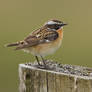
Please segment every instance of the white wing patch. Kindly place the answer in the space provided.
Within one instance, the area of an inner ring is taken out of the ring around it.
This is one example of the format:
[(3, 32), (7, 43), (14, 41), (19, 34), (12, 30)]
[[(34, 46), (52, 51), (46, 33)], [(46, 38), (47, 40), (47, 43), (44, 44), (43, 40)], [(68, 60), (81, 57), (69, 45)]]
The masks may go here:
[(46, 42), (51, 42), (48, 40), (46, 40)]

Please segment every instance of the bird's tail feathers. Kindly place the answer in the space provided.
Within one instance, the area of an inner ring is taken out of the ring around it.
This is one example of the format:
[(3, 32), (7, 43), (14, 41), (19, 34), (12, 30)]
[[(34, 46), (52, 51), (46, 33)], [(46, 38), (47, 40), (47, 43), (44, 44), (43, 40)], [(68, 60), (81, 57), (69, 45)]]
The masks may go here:
[(14, 42), (16, 43), (11, 43), (4, 46), (8, 47), (17, 46), (19, 45), (19, 42)]
[(4, 46), (8, 47), (12, 47), (15, 46), (16, 48), (14, 50), (24, 49), (23, 48), (27, 46), (25, 45), (24, 41), (18, 41), (20, 42), (11, 43)]

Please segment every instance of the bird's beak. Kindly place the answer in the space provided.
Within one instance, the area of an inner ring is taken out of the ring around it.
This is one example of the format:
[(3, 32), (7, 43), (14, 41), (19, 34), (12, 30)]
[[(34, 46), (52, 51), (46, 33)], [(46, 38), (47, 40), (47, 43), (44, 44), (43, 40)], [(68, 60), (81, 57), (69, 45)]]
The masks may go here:
[(61, 24), (61, 26), (65, 26), (69, 24), (66, 23), (62, 23), (64, 24)]

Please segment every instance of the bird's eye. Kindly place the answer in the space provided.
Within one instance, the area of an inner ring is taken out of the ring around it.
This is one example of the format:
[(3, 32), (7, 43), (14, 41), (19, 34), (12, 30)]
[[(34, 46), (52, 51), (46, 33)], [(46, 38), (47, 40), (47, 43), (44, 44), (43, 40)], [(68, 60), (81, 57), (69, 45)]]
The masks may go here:
[(51, 24), (53, 25), (48, 25), (48, 28), (58, 30), (61, 26), (58, 24)]
[(56, 24), (52, 25), (55, 26), (53, 28), (57, 30), (61, 27), (60, 25)]

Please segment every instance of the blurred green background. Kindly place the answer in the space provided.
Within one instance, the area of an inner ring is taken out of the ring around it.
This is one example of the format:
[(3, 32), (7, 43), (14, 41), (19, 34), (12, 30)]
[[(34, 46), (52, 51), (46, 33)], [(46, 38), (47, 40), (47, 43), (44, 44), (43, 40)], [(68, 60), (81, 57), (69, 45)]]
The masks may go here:
[(19, 79), (18, 78), (18, 64), (27, 62), (32, 61), (36, 60), (35, 59), (32, 55), (24, 53), (25, 52), (19, 51), (14, 51), (13, 48), (6, 48), (5, 49), (4, 44), (18, 41), (24, 39), (25, 35), (26, 36), (32, 31), (38, 28), (43, 25), (43, 23), (49, 20), (49, 19), (53, 19), (53, 18), (61, 20), (69, 24), (69, 25), (64, 28), (64, 37), (62, 47), (54, 54), (46, 57), (47, 59), (51, 59), (62, 62), (62, 63), (66, 64), (71, 64), (87, 66), (92, 67), (92, 1), (90, 0), (0, 0), (0, 92), (18, 92)]

